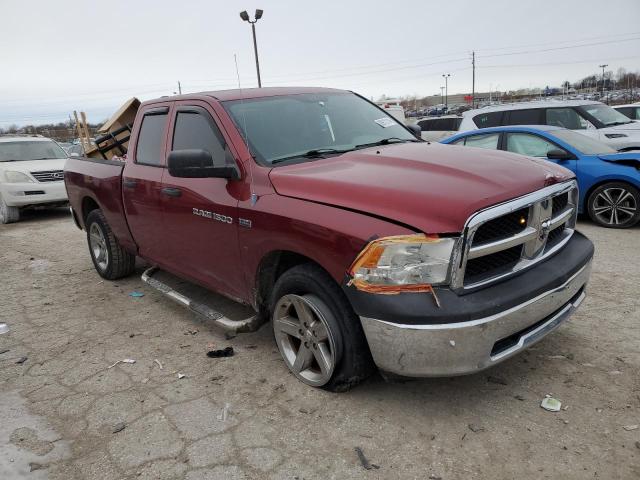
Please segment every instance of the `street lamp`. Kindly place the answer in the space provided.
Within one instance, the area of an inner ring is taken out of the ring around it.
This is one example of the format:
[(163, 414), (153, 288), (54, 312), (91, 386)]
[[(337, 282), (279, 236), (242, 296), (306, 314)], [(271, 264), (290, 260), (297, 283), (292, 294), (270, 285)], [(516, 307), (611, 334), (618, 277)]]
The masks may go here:
[(444, 91), (445, 87), (443, 86), (440, 87), (441, 91), (441, 104), (445, 103), (444, 102)]
[(445, 108), (448, 112), (448, 79), (450, 76), (450, 74), (446, 73), (448, 74), (443, 74), (442, 76), (445, 80)]
[(263, 10), (259, 9), (256, 9), (255, 14), (255, 19), (252, 21), (246, 11), (240, 12), (240, 16), (242, 20), (247, 22), (251, 24), (252, 29), (256, 66), (258, 83), (258, 87), (261, 88), (261, 81), (258, 54), (256, 37), (255, 24), (263, 15)]
[(605, 68), (609, 65), (607, 64), (603, 64), (598, 66), (601, 68), (602, 68), (602, 97), (604, 97), (605, 83)]

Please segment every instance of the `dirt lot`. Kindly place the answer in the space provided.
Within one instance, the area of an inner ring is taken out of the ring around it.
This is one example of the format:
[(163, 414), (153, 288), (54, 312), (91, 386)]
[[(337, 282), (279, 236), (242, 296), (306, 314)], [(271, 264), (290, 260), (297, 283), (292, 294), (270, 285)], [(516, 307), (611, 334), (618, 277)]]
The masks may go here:
[[(304, 386), (288, 373), (276, 350), (268, 329), (227, 340), (186, 311), (147, 287), (135, 276), (115, 283), (103, 282), (91, 266), (83, 234), (73, 226), (65, 211), (35, 212), (19, 224), (0, 226), (0, 322), (8, 322), (11, 332), (0, 336), (0, 464), (0, 479), (225, 479), (248, 478), (289, 479), (393, 479), (397, 478), (442, 479), (635, 479), (640, 478), (640, 427), (640, 378), (640, 271), (639, 267), (640, 227), (629, 231), (604, 230), (584, 221), (578, 227), (596, 243), (596, 256), (588, 297), (572, 320), (533, 349), (489, 371), (473, 376), (389, 384), (376, 377), (347, 394), (332, 394)], [(214, 360), (205, 355), (209, 345), (235, 347), (235, 357)], [(561, 400), (564, 409), (554, 414), (539, 406), (547, 393)], [(364, 470), (353, 448), (360, 447), (370, 462), (380, 467)], [(109, 366), (128, 357), (137, 363)], [(145, 293), (141, 299), (128, 296), (133, 290)]]

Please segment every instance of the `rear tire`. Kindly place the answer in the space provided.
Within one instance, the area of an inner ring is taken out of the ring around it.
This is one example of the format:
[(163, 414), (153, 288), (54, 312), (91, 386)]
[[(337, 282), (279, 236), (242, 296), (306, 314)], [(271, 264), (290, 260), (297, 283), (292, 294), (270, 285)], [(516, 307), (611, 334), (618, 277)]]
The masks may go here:
[(20, 218), (20, 211), (18, 207), (12, 206), (8, 206), (4, 201), (0, 194), (0, 224), (6, 224), (11, 223), (18, 222)]
[(587, 206), (589, 215), (592, 220), (599, 225), (608, 228), (629, 228), (635, 225), (640, 219), (640, 192), (636, 188), (629, 184), (622, 182), (611, 182), (601, 185), (592, 192), (587, 201)]
[(373, 373), (375, 369), (360, 321), (338, 285), (324, 270), (314, 264), (302, 264), (294, 267), (284, 273), (276, 282), (271, 297), (270, 308), (273, 330), (278, 348), (289, 370), (300, 380), (309, 385), (336, 392), (346, 391), (364, 380)]
[(95, 268), (99, 275), (108, 280), (113, 280), (127, 276), (134, 272), (135, 268), (135, 255), (131, 254), (122, 248), (115, 237), (104, 216), (101, 210), (93, 210), (88, 214), (85, 224), (87, 235), (87, 240), (91, 257)]

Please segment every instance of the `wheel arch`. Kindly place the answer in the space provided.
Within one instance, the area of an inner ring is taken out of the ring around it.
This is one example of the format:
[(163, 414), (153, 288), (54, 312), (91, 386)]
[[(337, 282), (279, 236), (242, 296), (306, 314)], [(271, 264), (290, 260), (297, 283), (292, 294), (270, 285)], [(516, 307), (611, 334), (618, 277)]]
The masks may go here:
[(82, 201), (81, 206), (82, 210), (81, 213), (81, 217), (83, 226), (86, 226), (86, 220), (90, 212), (97, 209), (100, 209), (99, 205), (95, 199), (89, 196), (85, 196)]

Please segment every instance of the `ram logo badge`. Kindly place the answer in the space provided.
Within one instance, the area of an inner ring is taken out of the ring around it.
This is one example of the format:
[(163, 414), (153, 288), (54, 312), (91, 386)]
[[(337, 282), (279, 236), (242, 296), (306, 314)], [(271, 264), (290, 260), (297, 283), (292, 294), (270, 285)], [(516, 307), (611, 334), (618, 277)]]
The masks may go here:
[(223, 215), (200, 209), (196, 208), (192, 208), (192, 212), (194, 215), (219, 221), (224, 223), (231, 224), (233, 223), (233, 218), (228, 216)]

